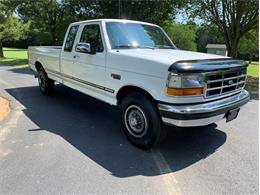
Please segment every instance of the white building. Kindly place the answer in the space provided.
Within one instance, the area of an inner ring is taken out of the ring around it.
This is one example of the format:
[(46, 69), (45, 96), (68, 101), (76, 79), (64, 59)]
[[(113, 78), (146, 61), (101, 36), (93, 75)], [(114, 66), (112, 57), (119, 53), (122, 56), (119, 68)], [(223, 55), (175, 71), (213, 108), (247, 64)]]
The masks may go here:
[(207, 49), (207, 53), (215, 54), (220, 55), (227, 56), (227, 49), (225, 44), (207, 44), (206, 49)]

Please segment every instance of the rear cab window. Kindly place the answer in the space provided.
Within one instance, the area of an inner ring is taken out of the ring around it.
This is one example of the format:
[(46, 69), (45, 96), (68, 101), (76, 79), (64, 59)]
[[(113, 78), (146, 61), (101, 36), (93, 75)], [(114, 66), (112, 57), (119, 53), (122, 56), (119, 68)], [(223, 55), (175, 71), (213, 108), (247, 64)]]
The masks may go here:
[(68, 34), (66, 40), (64, 48), (64, 51), (69, 52), (71, 52), (73, 47), (74, 42), (78, 31), (79, 25), (75, 25), (77, 26), (71, 26)]

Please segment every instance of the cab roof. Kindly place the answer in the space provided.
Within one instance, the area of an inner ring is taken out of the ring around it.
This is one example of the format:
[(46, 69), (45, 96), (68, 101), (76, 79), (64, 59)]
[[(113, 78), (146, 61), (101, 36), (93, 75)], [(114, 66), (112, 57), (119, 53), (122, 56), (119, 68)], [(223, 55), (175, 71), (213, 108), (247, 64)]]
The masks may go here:
[(150, 25), (155, 26), (159, 26), (151, 23), (150, 23), (139, 21), (124, 19), (94, 19), (92, 20), (86, 20), (72, 23), (72, 25), (75, 24), (79, 24), (91, 22), (114, 22), (129, 23), (136, 23)]

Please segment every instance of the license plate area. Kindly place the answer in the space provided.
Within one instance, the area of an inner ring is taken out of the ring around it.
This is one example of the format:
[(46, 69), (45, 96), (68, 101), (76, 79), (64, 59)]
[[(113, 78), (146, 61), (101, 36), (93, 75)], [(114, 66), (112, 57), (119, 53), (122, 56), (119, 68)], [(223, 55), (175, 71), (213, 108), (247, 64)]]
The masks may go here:
[(229, 110), (226, 114), (225, 116), (226, 120), (226, 122), (232, 121), (233, 120), (237, 118), (240, 108), (236, 108), (236, 109)]

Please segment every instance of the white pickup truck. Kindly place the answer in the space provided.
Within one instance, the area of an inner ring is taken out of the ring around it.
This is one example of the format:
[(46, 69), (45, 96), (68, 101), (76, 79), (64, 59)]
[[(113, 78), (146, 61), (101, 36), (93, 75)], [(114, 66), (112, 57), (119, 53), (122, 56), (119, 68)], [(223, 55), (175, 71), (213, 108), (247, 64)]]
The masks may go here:
[(59, 47), (42, 46), (34, 47), (29, 47), (29, 61), (30, 69), (35, 71), (42, 93), (48, 95), (53, 92), (55, 81), (94, 97), (112, 105), (119, 105), (121, 109), (121, 116), (122, 128), (127, 137), (132, 143), (141, 148), (149, 148), (161, 142), (165, 136), (167, 129), (164, 123), (180, 127), (203, 126), (211, 124), (225, 118), (227, 122), (237, 117), (240, 107), (249, 101), (249, 93), (244, 89), (246, 77), (247, 64), (243, 61), (233, 59), (221, 56), (181, 50), (177, 49), (162, 28), (156, 25), (139, 21), (108, 19), (98, 19), (73, 23), (69, 27), (65, 36), (63, 46)]

